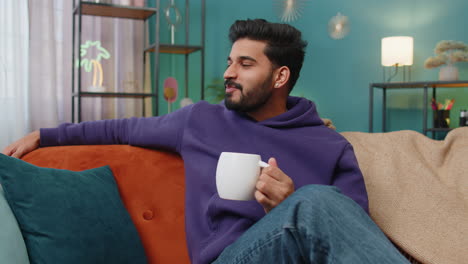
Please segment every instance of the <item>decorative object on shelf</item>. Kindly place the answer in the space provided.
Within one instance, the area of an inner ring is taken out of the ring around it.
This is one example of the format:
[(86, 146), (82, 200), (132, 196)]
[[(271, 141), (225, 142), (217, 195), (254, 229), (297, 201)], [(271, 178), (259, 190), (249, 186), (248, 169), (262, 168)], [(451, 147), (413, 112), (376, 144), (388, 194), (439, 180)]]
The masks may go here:
[(172, 112), (171, 111), (171, 109), (172, 103), (176, 101), (178, 94), (178, 84), (176, 79), (172, 77), (168, 77), (164, 82), (164, 98), (168, 103), (168, 113)]
[(276, 0), (276, 4), (279, 8), (279, 16), (282, 22), (291, 22), (296, 20), (301, 16), (302, 12), (302, 8), (304, 7), (307, 0)]
[(164, 11), (165, 17), (166, 20), (169, 25), (170, 30), (171, 34), (171, 44), (175, 44), (175, 32), (176, 28), (181, 22), (181, 15), (179, 10), (175, 4), (174, 0), (171, 0), (170, 4), (166, 7)]
[(455, 99), (450, 99), (452, 100), (446, 99), (444, 104), (443, 104), (440, 102), (436, 102), (435, 98), (432, 98), (431, 103), (431, 108), (434, 110), (451, 110), (455, 101)]
[(433, 68), (441, 66), (439, 73), (439, 80), (444, 81), (451, 81), (459, 79), (459, 75), (458, 68), (454, 64), (458, 62), (468, 61), (468, 46), (464, 43), (459, 41), (447, 40), (443, 40), (438, 43), (435, 48), (434, 52), (437, 56), (430, 57), (426, 60), (424, 64), (425, 68)]
[(436, 102), (435, 98), (432, 98), (431, 105), (434, 114), (433, 118), (434, 122), (433, 124), (434, 128), (448, 128), (450, 125), (450, 111), (452, 108), (455, 101), (455, 99), (446, 99), (444, 105), (440, 102)]
[[(103, 72), (101, 62), (100, 64), (101, 59), (110, 59), (110, 53), (106, 49), (102, 47), (100, 41), (88, 41), (80, 46), (80, 55), (81, 59), (79, 60), (77, 59), (75, 63), (76, 67), (83, 67), (87, 73), (93, 70), (93, 82), (91, 87), (89, 87), (89, 91), (96, 92), (101, 92), (105, 91), (105, 87), (103, 85)], [(90, 54), (97, 54), (95, 58), (86, 58), (84, 57)], [(95, 47), (95, 51), (90, 50)]]
[(459, 125), (460, 127), (467, 126), (468, 126), (468, 114), (466, 109), (462, 109), (461, 111), (460, 109)]
[(330, 20), (328, 24), (328, 28), (329, 36), (334, 39), (341, 39), (343, 38), (349, 33), (350, 29), (350, 25), (348, 17), (343, 15), (339, 12), (338, 11), (337, 15), (333, 16)]
[(446, 128), (450, 127), (450, 110), (435, 110), (437, 111), (433, 111), (434, 116), (432, 117), (434, 118), (433, 123), (434, 128)]
[(192, 104), (194, 103), (192, 99), (188, 97), (183, 98), (180, 102), (180, 106), (181, 108)]
[[(407, 36), (394, 36), (382, 38), (381, 45), (381, 63), (383, 67), (383, 77), (384, 81), (389, 82), (398, 74), (398, 68), (403, 66), (403, 81), (411, 80), (411, 66), (413, 63), (413, 48), (414, 42), (413, 37)], [(386, 77), (386, 67), (394, 67), (394, 73), (390, 75), (388, 79)], [(408, 80), (406, 79), (408, 74)]]

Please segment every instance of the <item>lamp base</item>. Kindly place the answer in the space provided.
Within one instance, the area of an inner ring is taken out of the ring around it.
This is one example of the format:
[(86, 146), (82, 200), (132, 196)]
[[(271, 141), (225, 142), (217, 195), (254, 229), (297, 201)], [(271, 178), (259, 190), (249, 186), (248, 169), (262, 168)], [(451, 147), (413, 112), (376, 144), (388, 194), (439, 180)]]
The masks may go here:
[[(400, 66), (396, 64), (397, 65), (395, 65), (391, 67), (382, 67), (383, 71), (383, 82), (391, 82), (393, 78), (395, 78), (398, 74), (399, 67), (400, 68), (402, 68), (401, 74), (400, 74), (402, 83), (403, 82), (406, 82), (411, 81), (411, 66), (406, 65)], [(389, 69), (390, 73), (388, 74), (389, 76), (387, 79), (386, 75), (387, 77), (387, 68)], [(391, 71), (393, 68), (395, 72), (391, 73)]]

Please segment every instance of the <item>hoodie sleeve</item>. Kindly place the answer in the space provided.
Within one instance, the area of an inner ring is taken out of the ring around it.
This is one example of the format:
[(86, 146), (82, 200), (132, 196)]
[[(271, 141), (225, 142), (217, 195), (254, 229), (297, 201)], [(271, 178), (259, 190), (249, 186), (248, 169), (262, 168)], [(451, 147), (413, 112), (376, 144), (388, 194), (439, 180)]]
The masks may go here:
[(364, 180), (362, 173), (360, 169), (351, 144), (348, 143), (344, 149), (338, 163), (335, 173), (332, 185), (333, 185), (339, 188), (343, 194), (349, 197), (359, 204), (367, 213), (369, 213), (368, 202), (368, 198)]
[(40, 130), (40, 147), (63, 145), (92, 145), (115, 144), (126, 144), (151, 148), (163, 148), (178, 152), (180, 147), (180, 142), (187, 119), (193, 106), (187, 106), (170, 114), (154, 117), (105, 120), (78, 123), (78, 124), (65, 123), (56, 128), (44, 128)]

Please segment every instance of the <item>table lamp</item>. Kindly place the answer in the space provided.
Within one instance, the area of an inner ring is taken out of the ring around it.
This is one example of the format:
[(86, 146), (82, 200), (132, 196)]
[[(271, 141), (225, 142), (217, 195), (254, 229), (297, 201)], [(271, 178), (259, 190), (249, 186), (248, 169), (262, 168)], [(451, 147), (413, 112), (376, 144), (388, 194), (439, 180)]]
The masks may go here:
[(413, 37), (405, 36), (394, 36), (382, 38), (381, 47), (381, 62), (382, 66), (384, 66), (383, 70), (384, 82), (386, 78), (386, 67), (395, 67), (394, 73), (386, 80), (388, 82), (398, 74), (398, 67), (403, 66), (403, 81), (406, 81), (406, 71), (408, 71), (408, 76), (411, 80), (410, 73), (410, 67), (413, 63)]

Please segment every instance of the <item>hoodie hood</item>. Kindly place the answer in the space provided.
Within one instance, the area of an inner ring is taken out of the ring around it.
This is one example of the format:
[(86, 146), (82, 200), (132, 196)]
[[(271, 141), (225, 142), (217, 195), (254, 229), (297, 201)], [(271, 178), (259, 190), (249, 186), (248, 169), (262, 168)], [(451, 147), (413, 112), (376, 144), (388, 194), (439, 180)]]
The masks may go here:
[(297, 97), (289, 96), (287, 100), (287, 105), (288, 111), (282, 114), (266, 120), (259, 122), (259, 124), (270, 127), (277, 127), (288, 128), (310, 126), (318, 126), (323, 125), (323, 122), (319, 116), (314, 103), (307, 99), (301, 97)]

